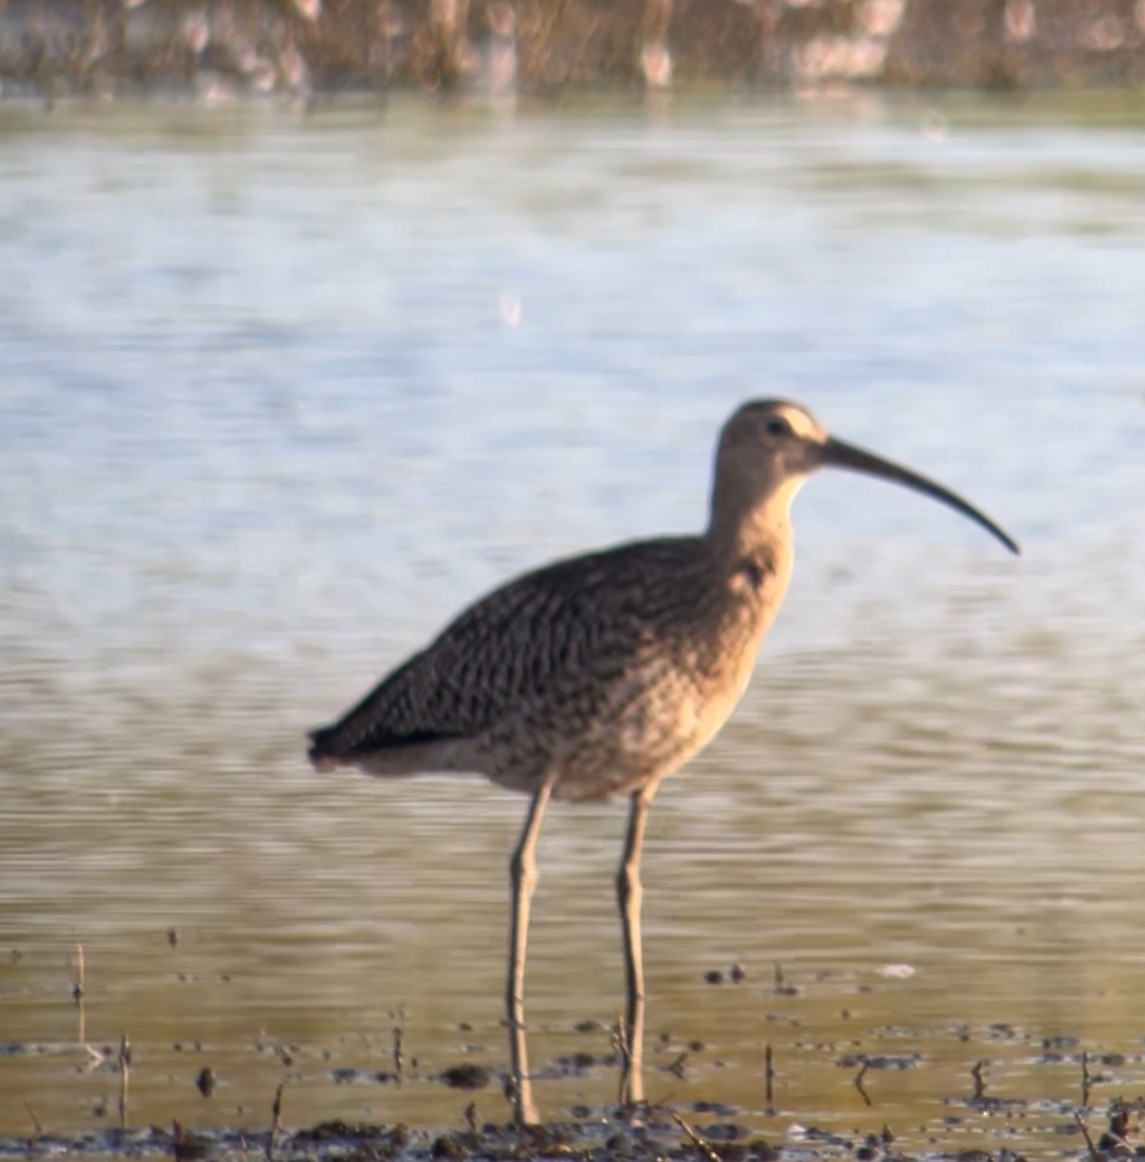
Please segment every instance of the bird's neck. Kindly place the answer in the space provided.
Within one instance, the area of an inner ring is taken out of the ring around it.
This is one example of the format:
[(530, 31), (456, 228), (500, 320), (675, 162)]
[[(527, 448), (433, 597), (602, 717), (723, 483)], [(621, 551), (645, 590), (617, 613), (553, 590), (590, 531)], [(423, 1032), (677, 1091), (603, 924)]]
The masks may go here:
[(802, 478), (788, 478), (774, 487), (755, 489), (749, 483), (718, 478), (713, 492), (710, 519), (705, 539), (716, 558), (730, 569), (738, 568), (737, 563), (745, 559), (771, 561), (775, 570), (785, 575), (789, 569), (792, 552), (792, 533), (789, 507), (802, 482)]

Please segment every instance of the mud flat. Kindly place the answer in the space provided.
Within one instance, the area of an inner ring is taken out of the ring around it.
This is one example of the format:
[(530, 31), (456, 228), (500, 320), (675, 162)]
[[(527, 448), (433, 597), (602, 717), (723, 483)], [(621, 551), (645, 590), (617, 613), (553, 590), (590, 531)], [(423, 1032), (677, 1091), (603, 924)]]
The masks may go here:
[[(327, 1162), (348, 1159), (376, 1162), (427, 1162), (477, 1160), (492, 1162), (578, 1158), (586, 1162), (819, 1162), (854, 1158), (858, 1162), (1025, 1162), (1020, 1136), (994, 1152), (968, 1148), (953, 1135), (947, 1140), (932, 1138), (925, 1151), (902, 1150), (891, 1131), (852, 1136), (814, 1127), (802, 1127), (798, 1141), (774, 1144), (726, 1121), (694, 1126), (679, 1113), (656, 1107), (637, 1125), (599, 1116), (588, 1121), (566, 1121), (521, 1128), (490, 1123), (462, 1131), (412, 1130), (405, 1126), (325, 1121), (306, 1129), (284, 1130), (272, 1125), (262, 1132), (226, 1127), (189, 1131), (175, 1121), (170, 1128), (107, 1129), (67, 1136), (40, 1134), (24, 1139), (0, 1139), (0, 1158), (35, 1158), (64, 1155), (94, 1158), (172, 1156), (178, 1160), (264, 1158), (281, 1162)], [(1065, 1139), (1056, 1156), (1087, 1158), (1093, 1162), (1145, 1156), (1145, 1150), (1129, 1132), (1131, 1119), (1140, 1119), (1140, 1101), (1134, 1106), (1114, 1105), (1092, 1130), (1078, 1114), (1075, 1135)], [(1025, 1116), (1012, 1104), (1010, 1116)]]
[[(1045, 1035), (1008, 1022), (935, 1028), (901, 1025), (861, 1031), (843, 1011), (836, 1033), (805, 1027), (795, 1015), (804, 989), (776, 973), (774, 983), (756, 981), (738, 964), (729, 972), (709, 970), (705, 982), (738, 999), (746, 1014), (761, 1004), (774, 1008), (776, 1043), (767, 1042), (749, 1104), (737, 1104), (720, 1045), (657, 1035), (649, 1053), (657, 1101), (626, 1111), (606, 1096), (618, 1079), (614, 1029), (586, 1018), (564, 1031), (580, 1048), (540, 1059), (533, 1072), (554, 1120), (522, 1129), (506, 1124), (510, 1107), (496, 1029), (485, 1029), (486, 1045), (468, 1040), (482, 1033), (466, 1023), (447, 1065), (421, 1063), (415, 1053), (420, 1030), (396, 1024), (390, 1036), (362, 1036), (351, 1044), (285, 1043), (263, 1034), (238, 1048), (189, 1040), (172, 1043), (89, 1040), (82, 969), (73, 988), (77, 1039), (64, 1042), (0, 1041), (1, 1077), (24, 1092), (20, 1111), (10, 1102), (0, 1141), (0, 1158), (85, 1157), (265, 1158), (272, 1161), (355, 1159), (394, 1162), (483, 1159), (500, 1162), (575, 1156), (586, 1162), (777, 1162), (885, 1162), (1015, 1162), (1037, 1158), (1107, 1159), (1145, 1157), (1140, 1089), (1145, 1052), (1114, 1052), (1070, 1034)], [(347, 1112), (373, 1110), (383, 1101), (387, 1120)], [(947, 1062), (956, 1045), (961, 1069)]]

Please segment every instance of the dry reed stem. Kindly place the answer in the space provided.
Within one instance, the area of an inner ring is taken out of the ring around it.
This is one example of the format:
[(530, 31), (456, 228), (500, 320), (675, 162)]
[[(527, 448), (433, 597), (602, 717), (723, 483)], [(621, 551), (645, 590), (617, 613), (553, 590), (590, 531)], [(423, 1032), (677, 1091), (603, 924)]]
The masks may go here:
[(286, 1084), (285, 1079), (278, 1084), (272, 1104), (272, 1118), (268, 1133), (265, 1155), (267, 1162), (273, 1162), (273, 1151), (276, 1137), (281, 1125), (281, 1115), (283, 1091)]
[(617, 1052), (620, 1069), (618, 1082), (617, 1101), (618, 1105), (622, 1106), (626, 1105), (626, 1084), (627, 1080), (626, 1071), (626, 1064), (628, 1060), (628, 1052), (627, 1029), (623, 1014), (618, 1014), (613, 1033), (612, 1040)]
[(690, 1140), (697, 1146), (710, 1162), (723, 1162), (722, 1158), (709, 1142), (700, 1136), (680, 1115), (673, 1113), (672, 1117)]
[(121, 1131), (126, 1129), (127, 1121), (129, 1081), (131, 1058), (130, 1044), (127, 1036), (125, 1032), (121, 1036), (118, 1058), (120, 1073), (120, 1088), (118, 1106)]
[(1082, 1133), (1089, 1151), (1090, 1157), (1094, 1162), (1101, 1162), (1102, 1156), (1096, 1148), (1090, 1135), (1087, 1127), (1079, 1112), (1075, 1112), (1074, 1117), (1076, 1122)]
[(76, 976), (72, 992), (73, 998), (77, 1011), (77, 1043), (86, 1044), (86, 1018), (84, 1001), (86, 977), (84, 947), (82, 943), (77, 943), (75, 967)]
[(45, 1134), (43, 1125), (28, 1101), (24, 1099), (23, 1104), (33, 1122), (35, 1128), (36, 1136), (41, 1137)]

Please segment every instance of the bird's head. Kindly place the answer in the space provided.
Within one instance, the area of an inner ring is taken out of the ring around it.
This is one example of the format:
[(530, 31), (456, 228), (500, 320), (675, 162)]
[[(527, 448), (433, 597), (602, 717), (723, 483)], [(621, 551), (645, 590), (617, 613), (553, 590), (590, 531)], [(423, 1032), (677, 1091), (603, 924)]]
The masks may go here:
[(791, 500), (808, 476), (822, 466), (842, 468), (892, 481), (934, 498), (978, 523), (1016, 554), (1018, 545), (996, 524), (960, 496), (924, 476), (863, 449), (832, 437), (804, 407), (782, 399), (767, 399), (744, 403), (725, 424), (718, 444), (712, 514), (712, 529), (747, 520), (761, 524), (785, 524)]

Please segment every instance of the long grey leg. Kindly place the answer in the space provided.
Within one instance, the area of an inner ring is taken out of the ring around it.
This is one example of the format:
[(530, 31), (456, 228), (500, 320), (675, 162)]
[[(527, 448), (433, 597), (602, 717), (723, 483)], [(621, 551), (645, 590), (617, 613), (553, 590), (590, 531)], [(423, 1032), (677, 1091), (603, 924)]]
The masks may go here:
[(656, 790), (653, 786), (632, 793), (625, 847), (617, 878), (617, 895), (623, 930), (627, 993), (627, 1007), (621, 1082), (621, 1102), (625, 1105), (634, 1105), (645, 1101), (642, 1074), (642, 1061), (644, 1026), (644, 988), (641, 927), (642, 884), (640, 878), (640, 862), (647, 811)]
[(535, 849), (543, 815), (555, 781), (555, 774), (549, 774), (534, 795), (516, 848), (510, 860), (510, 875), (512, 892), (509, 960), (506, 999), (510, 1043), (511, 1077), (514, 1093), (514, 1113), (516, 1122), (521, 1125), (538, 1123), (539, 1119), (533, 1102), (528, 1067), (523, 998), (524, 977), (530, 904), (537, 879)]

